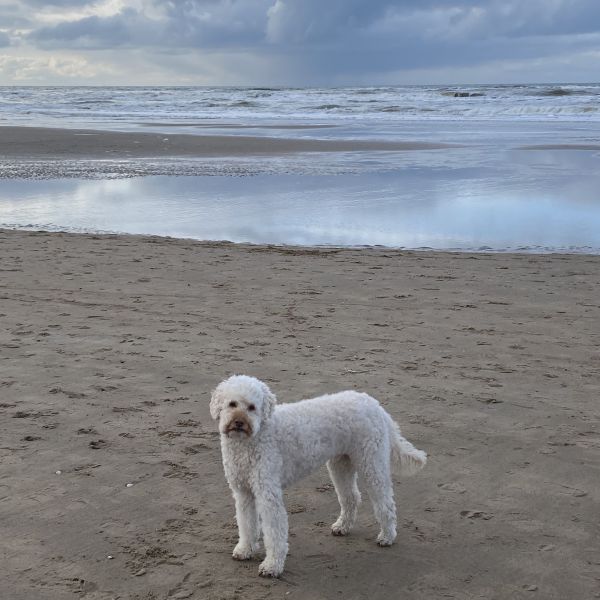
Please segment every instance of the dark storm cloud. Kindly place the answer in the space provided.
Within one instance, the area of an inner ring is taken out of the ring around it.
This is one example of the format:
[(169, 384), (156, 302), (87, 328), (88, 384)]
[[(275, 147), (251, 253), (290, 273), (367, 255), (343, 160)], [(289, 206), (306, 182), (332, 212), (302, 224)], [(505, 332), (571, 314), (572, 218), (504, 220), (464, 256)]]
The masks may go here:
[(461, 1), (418, 0), (398, 2), (379, 1), (370, 3), (334, 1), (325, 3), (314, 0), (279, 0), (270, 11), (267, 32), (270, 40), (285, 51), (301, 53), (305, 68), (326, 74), (342, 73), (353, 76), (375, 71), (381, 73), (405, 69), (456, 68), (470, 67), (501, 60), (543, 59), (575, 51), (596, 50), (600, 48), (600, 2), (593, 0), (530, 0), (523, 2), (515, 0)]
[(396, 3), (388, 1), (376, 0), (369, 2), (361, 0), (330, 0), (326, 3), (319, 0), (278, 0), (272, 4), (267, 13), (267, 22), (266, 26), (267, 36), (271, 41), (291, 43), (314, 42), (328, 42), (336, 38), (345, 38), (351, 33), (363, 30), (378, 19), (383, 17), (388, 9)]
[(182, 2), (170, 2), (166, 4), (162, 43), (173, 46), (186, 45), (193, 47), (234, 47), (260, 45), (264, 39), (264, 32), (266, 13), (273, 0), (247, 0), (243, 2), (233, 2), (214, 0), (189, 0)]
[(377, 21), (385, 21), (395, 29), (394, 33), (425, 39), (432, 30), (445, 37), (452, 37), (455, 32), (468, 38), (494, 37), (498, 36), (515, 37), (557, 35), (600, 32), (600, 3), (596, 0), (519, 0), (465, 0), (461, 1), (419, 0), (390, 1), (378, 0), (374, 2), (333, 0), (325, 3), (319, 0), (278, 0), (270, 11), (270, 26), (280, 34), (281, 40), (287, 35), (289, 41), (325, 40), (331, 36), (347, 38), (349, 34), (365, 32)]

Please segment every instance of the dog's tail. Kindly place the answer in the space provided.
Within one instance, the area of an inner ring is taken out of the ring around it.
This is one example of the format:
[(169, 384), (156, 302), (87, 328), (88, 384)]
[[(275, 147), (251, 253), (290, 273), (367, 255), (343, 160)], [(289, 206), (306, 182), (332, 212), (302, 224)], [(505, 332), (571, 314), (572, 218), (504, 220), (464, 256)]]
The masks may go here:
[(410, 475), (414, 474), (420, 470), (426, 465), (427, 459), (427, 454), (423, 451), (416, 448), (407, 440), (402, 435), (400, 429), (397, 423), (392, 419), (390, 415), (386, 413), (389, 429), (393, 456), (399, 460), (402, 475)]

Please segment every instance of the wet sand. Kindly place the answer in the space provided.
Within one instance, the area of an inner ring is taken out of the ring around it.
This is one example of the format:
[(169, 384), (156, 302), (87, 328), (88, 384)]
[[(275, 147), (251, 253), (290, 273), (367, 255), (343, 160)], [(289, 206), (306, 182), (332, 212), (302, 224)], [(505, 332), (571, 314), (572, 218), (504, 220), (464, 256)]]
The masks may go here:
[(299, 124), (285, 123), (252, 125), (237, 123), (209, 122), (203, 121), (195, 122), (191, 121), (189, 122), (141, 122), (137, 124), (147, 127), (174, 128), (180, 127), (191, 128), (228, 129), (240, 129), (238, 130), (251, 129), (284, 130), (304, 130), (336, 128), (338, 125), (330, 124)]
[(42, 159), (47, 160), (182, 157), (211, 157), (277, 155), (302, 152), (402, 151), (438, 149), (454, 147), (450, 144), (423, 142), (391, 142), (362, 140), (294, 139), (232, 135), (200, 135), (165, 133), (101, 131), (94, 130), (4, 126), (0, 128), (0, 160), (25, 159)]
[[(2, 519), (0, 591), (9, 600), (124, 599), (360, 599), (504, 598), (587, 599), (599, 596), (600, 425), (599, 300), (600, 256), (418, 253), (379, 249), (316, 249), (238, 245), (131, 236), (97, 236), (1, 231), (0, 318), (1, 509)], [(284, 579), (275, 582), (257, 577), (258, 560), (241, 564), (229, 558), (236, 539), (233, 505), (222, 471), (218, 436), (208, 411), (209, 392), (220, 380), (235, 371), (265, 378), (283, 402), (346, 388), (363, 389), (378, 398), (401, 425), (405, 436), (430, 454), (430, 463), (419, 475), (396, 484), (400, 535), (394, 547), (382, 550), (373, 542), (377, 531), (368, 503), (362, 506), (357, 529), (347, 538), (332, 537), (328, 529), (336, 517), (337, 501), (324, 468), (286, 493), (290, 519), (290, 554)]]

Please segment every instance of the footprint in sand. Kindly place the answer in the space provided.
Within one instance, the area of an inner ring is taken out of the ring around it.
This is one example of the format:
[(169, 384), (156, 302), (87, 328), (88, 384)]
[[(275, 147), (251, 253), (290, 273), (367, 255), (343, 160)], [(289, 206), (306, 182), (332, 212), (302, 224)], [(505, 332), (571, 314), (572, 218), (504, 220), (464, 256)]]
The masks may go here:
[(88, 427), (84, 428), (81, 428), (77, 430), (77, 434), (81, 435), (84, 434), (96, 434), (98, 433), (95, 429), (94, 427)]
[(468, 519), (479, 519), (488, 520), (493, 519), (494, 515), (483, 511), (475, 510), (464, 510), (460, 512), (460, 515)]
[(89, 442), (89, 447), (96, 450), (97, 449), (102, 449), (106, 447), (107, 446), (107, 442), (106, 441), (102, 439), (97, 439), (99, 440), (94, 440)]

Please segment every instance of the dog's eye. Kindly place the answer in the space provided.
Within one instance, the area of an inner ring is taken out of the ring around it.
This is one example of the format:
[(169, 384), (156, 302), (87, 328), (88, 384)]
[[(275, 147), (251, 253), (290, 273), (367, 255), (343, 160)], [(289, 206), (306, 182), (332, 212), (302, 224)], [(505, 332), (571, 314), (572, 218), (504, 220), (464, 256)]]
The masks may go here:
[(233, 401), (232, 401), (230, 402), (229, 403), (229, 407), (233, 408), (237, 407), (237, 402)]
[(254, 404), (250, 404), (248, 407), (249, 412), (250, 411), (254, 411), (256, 407), (255, 406)]

